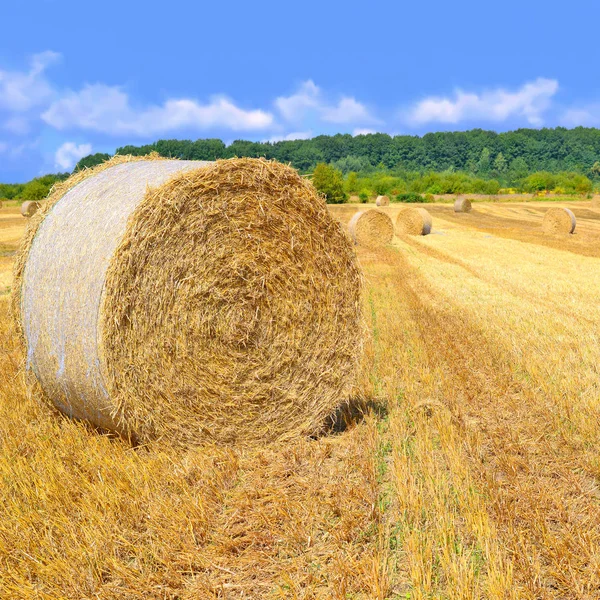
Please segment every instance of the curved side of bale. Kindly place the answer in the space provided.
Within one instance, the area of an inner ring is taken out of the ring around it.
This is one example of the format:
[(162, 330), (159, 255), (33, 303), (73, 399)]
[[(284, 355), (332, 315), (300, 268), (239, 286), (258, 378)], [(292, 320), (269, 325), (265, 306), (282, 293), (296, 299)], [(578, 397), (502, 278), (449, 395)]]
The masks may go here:
[(376, 205), (379, 206), (389, 206), (390, 202), (390, 200), (388, 196), (384, 195), (381, 195), (376, 198)]
[(410, 207), (401, 210), (398, 214), (396, 220), (396, 232), (400, 235), (404, 234), (411, 235), (427, 235), (431, 233), (432, 225), (432, 219), (430, 214), (426, 209), (418, 207)]
[(471, 211), (472, 205), (470, 200), (462, 197), (460, 197), (455, 200), (454, 205), (454, 212), (461, 213), (467, 213)]
[(16, 326), (17, 332), (22, 338), (23, 332), (21, 320), (21, 289), (23, 273), (34, 238), (40, 225), (56, 203), (71, 189), (88, 178), (96, 175), (109, 168), (123, 163), (156, 160), (165, 160), (153, 151), (148, 155), (140, 157), (128, 155), (116, 155), (109, 160), (90, 169), (85, 169), (78, 171), (65, 180), (57, 183), (52, 187), (46, 199), (39, 209), (28, 221), (24, 236), (14, 261), (13, 272), (14, 289), (11, 298), (11, 312)]
[[(36, 201), (25, 201), (21, 206), (20, 211), (22, 216), (29, 218), (38, 212), (41, 207), (40, 203)], [(1, 209), (1, 203), (0, 206)]]
[(576, 218), (574, 214), (570, 209), (561, 207), (557, 207), (551, 208), (545, 213), (542, 223), (542, 228), (545, 233), (550, 234), (571, 234), (575, 231), (576, 223)]
[(80, 182), (61, 198), (41, 223), (31, 245), (22, 275), (21, 307), (28, 361), (45, 394), (63, 412), (142, 441), (160, 438), (186, 445), (208, 441), (277, 440), (316, 432), (330, 413), (349, 396), (353, 387), (362, 350), (360, 300), (361, 277), (352, 245), (312, 186), (289, 167), (260, 159), (235, 159), (213, 163), (178, 161), (138, 162), (116, 165)]
[(394, 227), (391, 218), (385, 213), (375, 209), (371, 209), (364, 211), (359, 211), (353, 216), (348, 225), (349, 232), (355, 244), (366, 246), (383, 246), (391, 243), (394, 233)]

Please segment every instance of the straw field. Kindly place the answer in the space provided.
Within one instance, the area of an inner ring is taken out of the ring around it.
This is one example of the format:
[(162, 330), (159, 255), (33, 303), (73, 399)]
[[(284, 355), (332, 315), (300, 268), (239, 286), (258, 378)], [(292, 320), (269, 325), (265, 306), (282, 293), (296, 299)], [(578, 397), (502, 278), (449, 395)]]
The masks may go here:
[[(183, 451), (155, 441), (138, 448), (61, 416), (28, 397), (20, 367), (23, 357), (8, 315), (10, 276), (18, 231), (26, 222), (14, 207), (0, 209), (0, 479), (0, 598), (236, 599), (261, 598), (294, 599), (591, 599), (600, 597), (600, 504), (598, 499), (600, 399), (600, 290), (596, 282), (600, 264), (600, 212), (584, 202), (569, 204), (578, 221), (572, 236), (545, 236), (540, 225), (550, 203), (478, 204), (475, 212), (456, 215), (451, 205), (427, 205), (435, 226), (431, 236), (395, 238), (390, 247), (355, 246), (365, 279), (362, 301), (370, 332), (356, 401), (340, 415), (327, 434), (260, 448), (236, 445), (202, 446)], [(357, 207), (329, 207), (347, 223)], [(388, 208), (394, 222), (401, 205)]]

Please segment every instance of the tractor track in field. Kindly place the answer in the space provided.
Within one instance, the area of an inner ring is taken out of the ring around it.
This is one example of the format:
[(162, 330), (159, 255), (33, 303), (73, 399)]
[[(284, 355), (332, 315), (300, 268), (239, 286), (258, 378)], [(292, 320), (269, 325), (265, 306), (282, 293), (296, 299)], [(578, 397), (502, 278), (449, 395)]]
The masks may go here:
[(489, 511), (515, 564), (515, 576), (529, 592), (531, 598), (596, 598), (600, 593), (600, 570), (596, 556), (600, 551), (600, 506), (595, 479), (586, 473), (586, 464), (580, 460), (580, 447), (561, 436), (552, 427), (551, 409), (535, 385), (515, 376), (508, 357), (456, 306), (449, 310), (436, 301), (436, 292), (399, 252), (391, 249), (382, 249), (376, 258), (392, 267), (391, 277), (399, 302), (406, 302), (412, 318), (421, 334), (420, 339), (431, 368), (442, 368), (445, 394), (443, 401), (459, 423), (463, 423), (464, 441), (471, 458), (471, 468), (483, 494), (489, 497)]

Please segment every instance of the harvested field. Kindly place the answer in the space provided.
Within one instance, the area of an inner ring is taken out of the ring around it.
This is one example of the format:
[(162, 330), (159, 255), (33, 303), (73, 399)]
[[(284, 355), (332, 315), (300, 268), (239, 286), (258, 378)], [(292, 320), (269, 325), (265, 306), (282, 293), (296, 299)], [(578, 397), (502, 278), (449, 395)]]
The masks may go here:
[[(24, 358), (7, 314), (8, 294), (0, 295), (0, 441), (1, 447), (0, 598), (229, 599), (265, 598), (362, 600), (447, 598), (466, 600), (594, 599), (600, 597), (600, 503), (598, 499), (600, 398), (600, 290), (596, 282), (600, 263), (600, 221), (583, 216), (592, 212), (588, 202), (570, 205), (578, 220), (575, 234), (564, 239), (544, 236), (540, 228), (546, 204), (507, 205), (478, 203), (475, 213), (455, 215), (451, 205), (426, 205), (435, 220), (435, 235), (402, 238), (383, 248), (356, 247), (366, 280), (362, 301), (371, 335), (363, 365), (358, 397), (326, 434), (257, 449), (233, 445), (205, 446), (183, 451), (153, 442), (138, 448), (60, 416), (28, 397), (20, 367)], [(0, 241), (10, 254), (16, 248), (1, 224), (19, 213), (14, 209), (0, 209)], [(331, 206), (330, 211), (343, 220), (353, 207)], [(0, 274), (9, 274), (11, 256), (0, 261)], [(392, 206), (388, 212), (394, 220), (402, 206)]]

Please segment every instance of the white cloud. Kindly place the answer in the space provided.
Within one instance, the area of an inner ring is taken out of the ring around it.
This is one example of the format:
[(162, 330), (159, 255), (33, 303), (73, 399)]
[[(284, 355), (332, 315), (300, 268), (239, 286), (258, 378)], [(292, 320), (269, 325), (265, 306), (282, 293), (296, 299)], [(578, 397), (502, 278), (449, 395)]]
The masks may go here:
[(27, 72), (9, 71), (0, 70), (0, 108), (13, 112), (25, 112), (48, 101), (53, 96), (53, 88), (44, 75), (45, 70), (60, 58), (60, 54), (51, 51), (47, 51), (33, 56), (30, 62), (30, 67)]
[(264, 141), (274, 143), (282, 141), (303, 140), (309, 139), (313, 136), (312, 131), (306, 131), (304, 132), (294, 132), (284, 135), (276, 135)]
[(586, 106), (568, 109), (562, 114), (560, 121), (562, 125), (569, 127), (585, 126), (592, 127), (600, 125), (600, 104), (591, 104)]
[(456, 91), (453, 98), (443, 97), (429, 97), (419, 102), (409, 112), (408, 119), (411, 123), (416, 125), (434, 122), (455, 124), (464, 121), (491, 121), (500, 122), (512, 117), (525, 117), (530, 125), (538, 126), (542, 124), (542, 113), (549, 107), (551, 98), (558, 92), (558, 81), (551, 79), (539, 78), (534, 81), (526, 83), (516, 91), (512, 92), (500, 88), (493, 90), (485, 91), (481, 94), (464, 92), (460, 90)]
[(352, 135), (354, 137), (360, 135), (365, 135), (372, 134), (376, 133), (376, 131), (371, 129), (365, 128), (357, 128), (353, 130)]
[(201, 104), (191, 99), (172, 99), (159, 106), (153, 105), (138, 109), (131, 105), (128, 95), (118, 87), (96, 84), (86, 86), (78, 92), (70, 92), (55, 102), (43, 113), (42, 118), (46, 123), (60, 130), (75, 128), (113, 134), (130, 134), (142, 136), (154, 135), (185, 128), (205, 130), (215, 127), (222, 127), (237, 131), (266, 129), (273, 124), (273, 117), (270, 113), (260, 110), (245, 110), (240, 108), (227, 98), (222, 96), (214, 96), (208, 104)]
[(312, 117), (325, 122), (340, 124), (364, 124), (377, 122), (365, 106), (352, 97), (343, 96), (337, 103), (329, 104), (324, 97), (321, 89), (311, 80), (303, 82), (296, 93), (290, 96), (277, 97), (274, 104), (285, 121), (296, 123), (300, 123), (306, 119)]
[(73, 142), (64, 142), (57, 150), (55, 154), (55, 166), (66, 171), (67, 170), (71, 170), (78, 161), (85, 156), (88, 156), (92, 151), (92, 144), (80, 144), (78, 145)]

